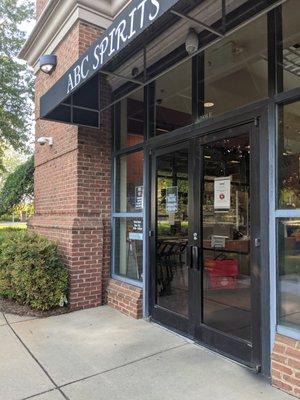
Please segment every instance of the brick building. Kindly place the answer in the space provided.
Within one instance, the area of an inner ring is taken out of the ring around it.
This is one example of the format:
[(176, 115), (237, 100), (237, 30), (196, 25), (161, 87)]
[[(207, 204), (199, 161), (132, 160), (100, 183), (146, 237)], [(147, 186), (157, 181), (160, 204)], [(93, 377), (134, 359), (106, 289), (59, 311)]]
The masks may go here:
[(30, 229), (57, 241), (70, 275), (70, 308), (74, 310), (107, 304), (134, 318), (147, 317), (247, 366), (271, 379), (274, 385), (300, 398), (300, 138), (300, 39), (299, 26), (300, 12), (297, 0), (228, 0), (224, 1), (146, 0), (36, 0), (36, 25), (20, 54), (36, 71), (36, 88), (35, 215), (30, 222)]

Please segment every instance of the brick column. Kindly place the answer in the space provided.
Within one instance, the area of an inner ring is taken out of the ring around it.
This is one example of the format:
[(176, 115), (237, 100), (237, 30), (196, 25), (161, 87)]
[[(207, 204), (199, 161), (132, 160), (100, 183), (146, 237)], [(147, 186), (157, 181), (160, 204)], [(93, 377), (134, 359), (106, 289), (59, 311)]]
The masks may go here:
[[(35, 153), (35, 214), (29, 223), (29, 229), (48, 237), (58, 242), (60, 253), (69, 270), (69, 278), (70, 294), (69, 299), (71, 310), (97, 306), (102, 304), (105, 296), (105, 286), (109, 276), (110, 230), (111, 133), (110, 118), (110, 112), (105, 112), (102, 116), (102, 129), (96, 129), (72, 126), (65, 124), (39, 120), (39, 99), (67, 70), (92, 43), (101, 33), (100, 29), (79, 21), (74, 26), (55, 51), (58, 58), (58, 64), (54, 73), (48, 76), (39, 71), (36, 78), (36, 138), (43, 136), (52, 136), (55, 144), (51, 147), (37, 145)], [(103, 85), (102, 98), (106, 101), (110, 101), (110, 91), (108, 85)], [(39, 2), (39, 11), (45, 2)]]

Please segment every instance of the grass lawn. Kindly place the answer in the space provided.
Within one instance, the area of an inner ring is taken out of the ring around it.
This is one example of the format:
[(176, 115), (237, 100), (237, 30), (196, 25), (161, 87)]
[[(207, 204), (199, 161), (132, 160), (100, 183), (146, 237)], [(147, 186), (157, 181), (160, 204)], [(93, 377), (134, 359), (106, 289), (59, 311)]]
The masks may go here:
[(17, 223), (13, 225), (8, 225), (2, 224), (0, 221), (0, 230), (9, 230), (7, 231), (18, 229), (18, 230), (23, 229), (27, 229), (27, 224), (25, 223)]

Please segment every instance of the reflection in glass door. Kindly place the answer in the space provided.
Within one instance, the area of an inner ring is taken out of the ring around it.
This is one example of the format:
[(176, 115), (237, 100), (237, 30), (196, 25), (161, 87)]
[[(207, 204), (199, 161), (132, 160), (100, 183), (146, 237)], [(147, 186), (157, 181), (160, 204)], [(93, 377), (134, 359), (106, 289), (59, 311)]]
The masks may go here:
[(203, 209), (202, 213), (203, 251), (203, 323), (222, 332), (251, 342), (251, 282), (250, 259), (250, 151), (249, 134), (230, 138), (207, 144), (203, 146)]
[(156, 305), (162, 308), (186, 317), (188, 316), (188, 275), (187, 256), (188, 234), (188, 150), (184, 148), (176, 151), (158, 156), (156, 160), (156, 272)]

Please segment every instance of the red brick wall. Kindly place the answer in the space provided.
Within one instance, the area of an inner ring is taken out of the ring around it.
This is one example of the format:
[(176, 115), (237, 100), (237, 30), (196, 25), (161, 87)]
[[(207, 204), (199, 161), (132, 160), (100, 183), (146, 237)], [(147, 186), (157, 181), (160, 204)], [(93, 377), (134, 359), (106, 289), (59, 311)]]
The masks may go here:
[(108, 283), (107, 290), (107, 301), (108, 305), (120, 311), (126, 315), (130, 316), (136, 319), (142, 318), (143, 314), (143, 294), (142, 289), (113, 279), (110, 279)]
[[(36, 137), (45, 136), (52, 136), (55, 144), (51, 147), (37, 145), (35, 153), (35, 204), (36, 212), (29, 224), (30, 229), (46, 236), (58, 242), (60, 252), (69, 270), (70, 295), (69, 299), (71, 308), (76, 309), (97, 306), (103, 303), (105, 295), (105, 286), (109, 276), (110, 256), (110, 223), (111, 137), (110, 112), (105, 112), (102, 116), (102, 129), (97, 129), (78, 127), (60, 123), (39, 120), (39, 102), (41, 95), (47, 91), (93, 42), (101, 34), (101, 30), (80, 21), (74, 26), (55, 51), (58, 58), (58, 64), (54, 73), (48, 76), (39, 71), (36, 78)], [(102, 99), (108, 102), (110, 98), (110, 89), (103, 81)]]
[(300, 398), (300, 341), (292, 339), (282, 335), (276, 335), (276, 339), (275, 344), (273, 351), (272, 358), (272, 381), (273, 385), (288, 393)]

